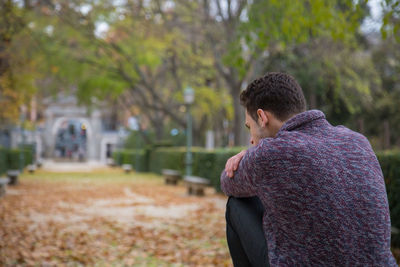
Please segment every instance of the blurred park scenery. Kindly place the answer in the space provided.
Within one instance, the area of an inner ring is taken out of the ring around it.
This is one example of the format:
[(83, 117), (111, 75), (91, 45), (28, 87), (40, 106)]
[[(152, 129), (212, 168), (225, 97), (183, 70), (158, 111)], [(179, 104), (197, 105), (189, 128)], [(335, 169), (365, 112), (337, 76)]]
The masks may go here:
[[(396, 259), (400, 257), (400, 0), (62, 0), (0, 0), (0, 177), (0, 216), (0, 266), (230, 266), (231, 262), (225, 238), (225, 196), (220, 193), (219, 177), (227, 159), (248, 146), (249, 135), (244, 126), (244, 110), (239, 103), (239, 94), (253, 79), (270, 71), (284, 71), (295, 77), (303, 89), (309, 109), (322, 109), (331, 125), (344, 125), (367, 136), (379, 159), (386, 182), (392, 222), (392, 246)], [(191, 197), (184, 181), (179, 180), (176, 186), (164, 184), (163, 169), (204, 178), (208, 182), (204, 191)], [(19, 178), (12, 183), (13, 175)]]

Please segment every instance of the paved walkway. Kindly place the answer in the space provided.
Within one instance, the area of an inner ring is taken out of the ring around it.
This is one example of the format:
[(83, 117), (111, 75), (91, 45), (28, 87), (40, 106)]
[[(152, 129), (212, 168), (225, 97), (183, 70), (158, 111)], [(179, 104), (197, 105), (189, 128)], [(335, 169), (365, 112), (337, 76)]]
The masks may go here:
[(78, 162), (58, 162), (51, 160), (45, 160), (43, 163), (43, 168), (45, 171), (54, 172), (89, 172), (100, 169), (104, 168), (108, 168), (106, 164), (98, 161)]

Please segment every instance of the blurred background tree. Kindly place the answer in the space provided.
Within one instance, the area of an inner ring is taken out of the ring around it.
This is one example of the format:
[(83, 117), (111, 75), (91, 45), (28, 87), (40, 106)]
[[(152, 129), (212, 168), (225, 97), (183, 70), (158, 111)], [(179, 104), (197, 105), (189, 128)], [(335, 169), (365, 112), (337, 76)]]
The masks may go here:
[(243, 109), (239, 104), (239, 94), (252, 79), (269, 71), (284, 71), (292, 74), (303, 87), (309, 107), (323, 110), (332, 124), (344, 124), (367, 135), (377, 149), (394, 147), (400, 143), (400, 117), (398, 109), (400, 99), (399, 70), (399, 1), (385, 0), (375, 3), (373, 7), (380, 7), (382, 17), (380, 21), (381, 29), (362, 30), (363, 23), (371, 17), (370, 1), (335, 0), (292, 1), (284, 0), (173, 0), (129, 0), (119, 1), (105, 0), (41, 1), (37, 0), (15, 1), (1, 1), (0, 56), (0, 119), (2, 124), (18, 121), (21, 106), (29, 107), (49, 95), (55, 95), (61, 91), (77, 95), (82, 105), (107, 105), (112, 108), (116, 124), (127, 114), (140, 117), (140, 132), (145, 141), (170, 139), (177, 143), (186, 126), (183, 92), (188, 85), (196, 90), (196, 101), (193, 107), (195, 144), (204, 145), (206, 130), (214, 130), (219, 146), (246, 144), (248, 135), (243, 130)]
[(32, 93), (32, 77), (35, 70), (35, 62), (32, 58), (27, 47), (22, 42), (26, 36), (23, 33), (27, 26), (27, 22), (24, 18), (24, 15), (30, 7), (26, 5), (18, 5), (13, 1), (1, 1), (0, 4), (0, 89), (0, 124), (5, 124), (19, 119), (19, 108), (29, 100), (25, 93)]

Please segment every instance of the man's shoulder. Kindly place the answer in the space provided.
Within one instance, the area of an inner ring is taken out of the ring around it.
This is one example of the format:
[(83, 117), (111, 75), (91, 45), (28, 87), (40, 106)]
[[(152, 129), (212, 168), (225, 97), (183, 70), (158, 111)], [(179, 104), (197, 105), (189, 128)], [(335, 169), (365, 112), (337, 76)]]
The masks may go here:
[(344, 126), (341, 125), (333, 127), (334, 131), (332, 135), (332, 138), (337, 138), (341, 139), (345, 142), (351, 143), (352, 144), (356, 143), (360, 146), (370, 149), (371, 147), (369, 142), (367, 138), (362, 134), (358, 132), (352, 130)]
[(270, 160), (275, 160), (273, 159), (280, 160), (283, 155), (297, 151), (302, 150), (302, 147), (306, 147), (305, 143), (306, 139), (302, 140), (294, 137), (289, 137), (283, 136), (285, 137), (265, 138), (260, 141), (259, 145), (255, 147), (250, 150), (253, 155), (259, 159), (266, 158)]
[(291, 153), (292, 152), (307, 154), (308, 151), (316, 149), (325, 149), (330, 146), (339, 147), (344, 147), (357, 145), (359, 147), (370, 150), (371, 148), (370, 144), (367, 138), (361, 134), (350, 129), (344, 126), (335, 126), (329, 125), (328, 127), (309, 129), (302, 131), (284, 131), (274, 138), (266, 138), (261, 141), (258, 149), (260, 154), (266, 154), (278, 157), (279, 158), (283, 152)]

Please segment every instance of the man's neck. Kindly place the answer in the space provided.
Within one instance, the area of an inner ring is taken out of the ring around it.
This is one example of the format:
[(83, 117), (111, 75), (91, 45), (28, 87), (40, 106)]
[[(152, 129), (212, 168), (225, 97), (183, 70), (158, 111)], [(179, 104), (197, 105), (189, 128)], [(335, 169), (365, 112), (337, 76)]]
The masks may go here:
[(290, 116), (285, 120), (283, 121), (276, 118), (274, 118), (271, 120), (270, 121), (270, 127), (272, 133), (275, 138), (277, 134), (285, 123), (289, 120), (297, 114), (295, 114)]

